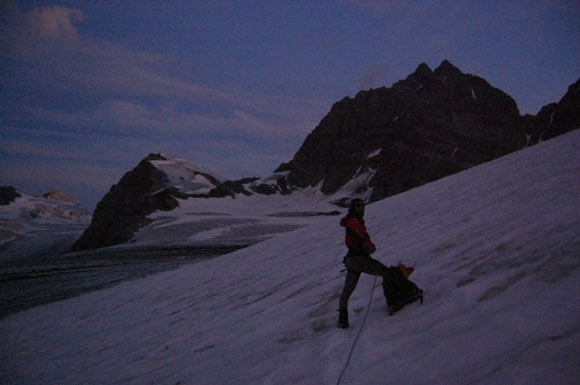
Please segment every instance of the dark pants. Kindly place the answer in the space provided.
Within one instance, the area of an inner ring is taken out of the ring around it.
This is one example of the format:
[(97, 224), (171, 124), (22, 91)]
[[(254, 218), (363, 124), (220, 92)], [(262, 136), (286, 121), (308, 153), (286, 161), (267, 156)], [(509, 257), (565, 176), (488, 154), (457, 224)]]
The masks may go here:
[(386, 266), (380, 262), (372, 258), (368, 255), (357, 255), (352, 253), (348, 253), (343, 262), (347, 269), (347, 273), (344, 287), (340, 298), (339, 305), (339, 309), (347, 309), (348, 305), (348, 301), (358, 282), (361, 274), (362, 273), (383, 277), (383, 292), (388, 305), (396, 303), (394, 295), (395, 291), (392, 287), (392, 268)]

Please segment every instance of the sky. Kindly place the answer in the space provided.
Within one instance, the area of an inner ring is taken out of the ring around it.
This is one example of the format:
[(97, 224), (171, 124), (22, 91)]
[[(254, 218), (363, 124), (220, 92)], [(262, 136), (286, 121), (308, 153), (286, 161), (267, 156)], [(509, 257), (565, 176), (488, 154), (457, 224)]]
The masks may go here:
[(580, 76), (580, 1), (381, 1), (377, 0), (293, 1), (128, 1), (112, 3), (108, 1), (27, 1), (5, 0), (0, 3), (0, 185), (11, 185), (27, 193), (39, 195), (52, 190), (63, 190), (91, 211), (108, 189), (150, 152), (183, 157), (228, 179), (266, 175), (291, 158), (335, 102), (365, 89), (389, 86), (411, 74), (421, 62), (435, 68), (446, 58), (464, 72), (480, 76), (515, 98), (521, 113), (536, 114), (543, 105), (558, 101)]

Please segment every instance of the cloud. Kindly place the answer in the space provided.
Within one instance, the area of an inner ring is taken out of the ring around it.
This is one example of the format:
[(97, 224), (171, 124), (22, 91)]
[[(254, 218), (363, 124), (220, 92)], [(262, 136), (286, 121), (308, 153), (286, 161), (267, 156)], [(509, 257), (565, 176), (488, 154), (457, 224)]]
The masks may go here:
[[(83, 133), (67, 134), (45, 130), (41, 132), (12, 128), (5, 131), (7, 135), (0, 143), (0, 161), (6, 161), (6, 159), (26, 159), (40, 163), (51, 160), (67, 163), (73, 162), (84, 163), (123, 163), (136, 161), (135, 157), (143, 157), (149, 153), (152, 146), (151, 141), (140, 138), (129, 138), (104, 136), (100, 134)], [(27, 136), (15, 135), (15, 133), (23, 133)], [(127, 151), (127, 147), (131, 147), (131, 151)]]
[[(178, 69), (179, 65), (169, 56), (153, 52), (137, 50), (125, 45), (83, 35), (76, 26), (84, 20), (84, 15), (80, 10), (56, 6), (35, 8), (24, 14), (18, 7), (12, 6), (6, 12), (10, 13), (6, 25), (0, 29), (0, 40), (6, 49), (3, 54), (28, 66), (26, 74), (28, 82), (47, 83), (69, 89), (74, 87), (75, 91), (102, 92), (125, 95), (158, 97), (165, 98), (179, 98), (191, 100), (209, 100), (232, 104), (249, 104), (254, 97), (194, 82)], [(19, 65), (14, 72), (23, 70)]]
[[(1, 93), (6, 102), (2, 109), (2, 132), (7, 134), (0, 143), (0, 161), (3, 169), (17, 167), (10, 173), (16, 184), (23, 179), (29, 187), (33, 185), (33, 176), (42, 175), (33, 168), (49, 172), (47, 164), (59, 169), (58, 184), (75, 185), (75, 178), (102, 192), (150, 152), (174, 153), (228, 177), (234, 178), (271, 172), (279, 163), (289, 160), (305, 136), (320, 121), (321, 101), (293, 99), (277, 91), (267, 95), (230, 83), (226, 86), (190, 75), (175, 56), (138, 49), (124, 44), (92, 37), (85, 32), (83, 22), (88, 16), (78, 9), (63, 7), (39, 7), (24, 12), (12, 1), (12, 6), (8, 23), (0, 28), (1, 56), (9, 65), (0, 75), (0, 81), (6, 86)], [(91, 167), (98, 169), (104, 164), (110, 165), (111, 175), (99, 172), (89, 178)], [(38, 185), (47, 186), (50, 178), (42, 176)], [(67, 171), (72, 178), (66, 183)]]
[[(91, 111), (82, 116), (45, 113), (42, 120), (59, 119), (58, 129), (21, 129), (13, 126), (7, 130), (5, 140), (0, 143), (0, 151), (6, 159), (35, 159), (41, 162), (57, 160), (66, 163), (123, 163), (127, 170), (150, 152), (160, 152), (174, 154), (189, 159), (225, 176), (234, 178), (269, 173), (280, 163), (289, 160), (295, 152), (306, 134), (294, 121), (282, 121), (276, 116), (263, 118), (241, 111), (225, 116), (178, 111), (172, 105), (155, 109), (134, 102), (118, 100), (97, 111)], [(91, 119), (98, 117), (107, 130), (90, 129)], [(63, 130), (62, 118), (72, 125), (70, 131)], [(81, 122), (88, 125), (84, 131), (78, 127)]]
[(26, 54), (48, 46), (68, 44), (77, 38), (78, 32), (76, 25), (84, 20), (84, 14), (78, 9), (56, 6), (35, 7), (24, 14), (16, 2), (8, 0), (0, 6), (0, 10), (3, 14), (3, 22), (0, 28), (0, 41), (8, 52), (12, 54)]
[(24, 28), (31, 34), (37, 37), (54, 39), (61, 38), (75, 38), (78, 32), (74, 25), (76, 22), (80, 22), (84, 19), (84, 15), (80, 10), (58, 6), (50, 6), (52, 7), (36, 8), (26, 14)]
[[(199, 140), (205, 140), (209, 137), (235, 136), (273, 141), (277, 140), (285, 141), (292, 136), (301, 138), (311, 131), (318, 119), (312, 114), (297, 111), (295, 115), (288, 115), (286, 111), (271, 110), (266, 112), (258, 111), (242, 106), (235, 106), (204, 112), (182, 101), (172, 100), (157, 102), (146, 102), (128, 99), (108, 99), (95, 106), (78, 111), (49, 110), (41, 107), (24, 107), (23, 114), (35, 121), (46, 122), (59, 127), (58, 133), (65, 127), (67, 132), (72, 132), (78, 135), (84, 132), (88, 135), (94, 132), (106, 133), (123, 136), (139, 136), (150, 137), (158, 135), (181, 135), (185, 134), (196, 135)], [(43, 130), (51, 131), (47, 127)]]
[[(83, 13), (76, 9), (60, 7), (37, 8), (13, 18), (14, 30), (21, 30), (20, 34), (10, 33), (8, 56), (20, 63), (7, 70), (3, 77), (21, 88), (37, 87), (39, 96), (44, 93), (58, 95), (63, 102), (61, 106), (52, 109), (31, 105), (18, 107), (25, 116), (31, 114), (55, 122), (86, 127), (95, 125), (131, 128), (139, 127), (163, 131), (179, 129), (199, 132), (238, 128), (246, 131), (265, 132), (277, 130), (276, 119), (270, 119), (264, 122), (260, 115), (277, 115), (279, 120), (294, 120), (305, 115), (312, 116), (312, 102), (301, 100), (290, 100), (286, 97), (265, 95), (239, 90), (233, 85), (226, 89), (201, 82), (181, 70), (178, 60), (167, 55), (139, 50), (120, 44), (85, 36), (75, 27), (85, 19)], [(70, 99), (77, 100), (89, 94), (92, 99), (84, 106), (83, 111), (73, 111), (63, 103)], [(207, 105), (218, 106), (219, 113), (207, 114), (202, 112)], [(38, 45), (38, 36), (53, 37), (48, 41)], [(302, 130), (311, 130), (313, 126), (308, 126)]]

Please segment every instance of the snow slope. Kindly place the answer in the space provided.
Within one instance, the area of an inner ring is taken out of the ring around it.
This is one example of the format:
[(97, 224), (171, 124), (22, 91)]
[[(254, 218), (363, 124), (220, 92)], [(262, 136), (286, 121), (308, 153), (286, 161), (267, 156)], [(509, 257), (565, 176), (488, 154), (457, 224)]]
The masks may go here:
[[(131, 243), (123, 246), (128, 249), (135, 247), (169, 245), (175, 246), (220, 245), (242, 244), (247, 245), (262, 241), (276, 235), (322, 221), (328, 216), (339, 214), (337, 206), (328, 202), (329, 198), (316, 188), (301, 189), (289, 195), (273, 194), (269, 195), (255, 194), (248, 196), (240, 194), (235, 197), (178, 199), (179, 207), (170, 211), (157, 211), (147, 216), (153, 222), (137, 231)], [(255, 183), (264, 184), (269, 180), (265, 178)]]
[(177, 188), (185, 193), (192, 194), (206, 194), (218, 184), (225, 181), (224, 177), (219, 176), (204, 168), (196, 165), (184, 159), (173, 157), (161, 154), (167, 160), (151, 160), (150, 163), (163, 172), (164, 172), (168, 179), (167, 185)]
[(4, 383), (21, 384), (325, 384), (576, 384), (580, 376), (580, 302), (577, 295), (580, 287), (580, 129), (562, 136), (367, 207), (367, 225), (379, 250), (374, 256), (389, 265), (401, 260), (417, 268), (412, 278), (426, 293), (424, 305), (414, 304), (387, 318), (378, 278), (363, 276), (350, 302), (351, 328), (345, 331), (335, 328), (337, 300), (343, 283), (341, 259), (345, 252), (337, 217), (329, 217), (311, 226), (287, 233), (228, 255), (16, 314), (0, 321), (0, 357)]
[(90, 223), (91, 215), (87, 210), (75, 203), (33, 196), (17, 191), (21, 195), (9, 204), (0, 206), (0, 262), (8, 262), (17, 261), (59, 253), (69, 248), (75, 240)]

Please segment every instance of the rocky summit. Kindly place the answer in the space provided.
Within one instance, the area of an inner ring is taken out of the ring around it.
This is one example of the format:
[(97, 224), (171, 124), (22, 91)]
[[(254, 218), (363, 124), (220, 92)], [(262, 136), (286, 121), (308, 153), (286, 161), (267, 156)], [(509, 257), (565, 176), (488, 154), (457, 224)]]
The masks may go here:
[(580, 80), (573, 84), (560, 102), (547, 105), (535, 116), (521, 116), (516, 103), (509, 95), (477, 76), (466, 74), (445, 59), (434, 71), (423, 63), (410, 75), (392, 86), (361, 91), (353, 98), (347, 97), (334, 104), (329, 112), (309, 135), (293, 158), (279, 166), (272, 175), (264, 178), (245, 178), (232, 182), (181, 159), (169, 158), (160, 154), (150, 154), (122, 178), (97, 205), (91, 225), (74, 245), (73, 250), (89, 249), (129, 242), (137, 230), (151, 222), (147, 215), (159, 210), (173, 210), (179, 206), (179, 199), (197, 199), (279, 194), (288, 195), (307, 188), (324, 194), (329, 202), (342, 206), (355, 196), (371, 202), (397, 194), (496, 158), (580, 127)]
[[(179, 189), (180, 186), (190, 190), (196, 190), (219, 184), (215, 177), (193, 168), (187, 170), (192, 178), (197, 176), (205, 182), (195, 184), (190, 178), (186, 179), (181, 175), (174, 173), (174, 178), (170, 178), (171, 173), (162, 170), (176, 164), (160, 154), (151, 154), (144, 159), (132, 170), (124, 175), (118, 183), (112, 186), (110, 190), (98, 204), (94, 212), (91, 224), (78, 240), (74, 244), (71, 250), (83, 250), (124, 243), (130, 240), (136, 230), (150, 222), (145, 216), (157, 210), (169, 210), (178, 207), (177, 197), (187, 198), (189, 196)], [(180, 185), (178, 181), (184, 181), (185, 186)]]
[(414, 73), (390, 87), (361, 91), (353, 98), (345, 98), (333, 105), (330, 111), (308, 137), (290, 162), (281, 165), (277, 171), (289, 171), (286, 177), (289, 188), (299, 188), (321, 184), (321, 190), (326, 194), (335, 194), (351, 181), (359, 179), (358, 184), (344, 193), (354, 195), (374, 201), (399, 193), (493, 159), (556, 135), (580, 127), (578, 81), (560, 102), (548, 106), (536, 117), (520, 115), (517, 105), (511, 97), (479, 77), (463, 73), (446, 59), (433, 71), (425, 64), (420, 64)]

